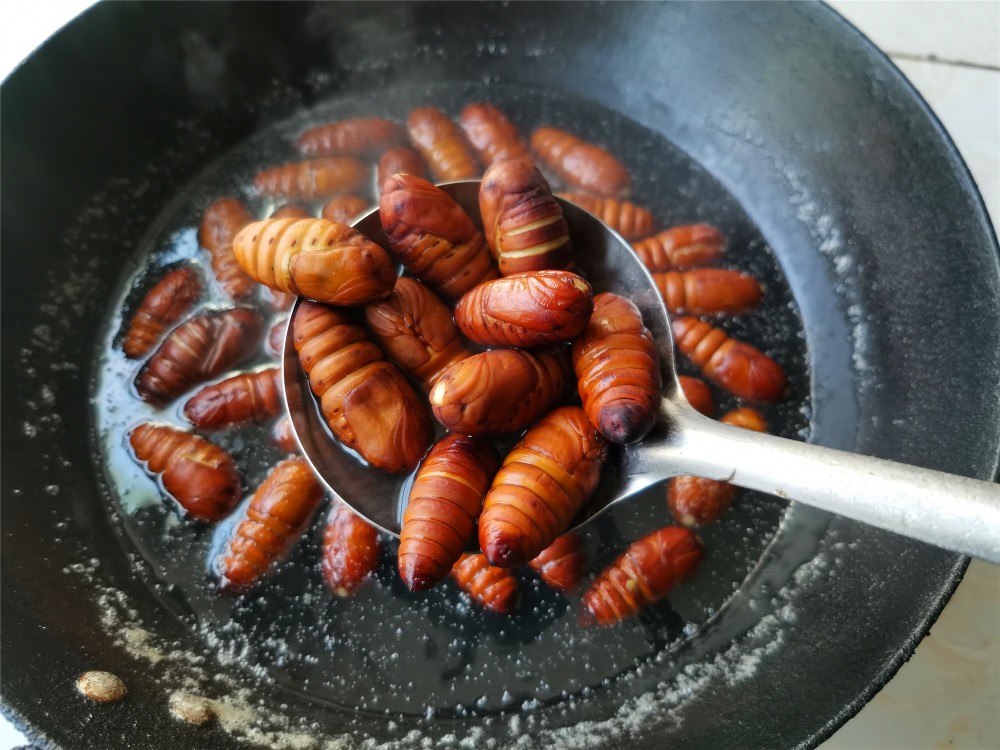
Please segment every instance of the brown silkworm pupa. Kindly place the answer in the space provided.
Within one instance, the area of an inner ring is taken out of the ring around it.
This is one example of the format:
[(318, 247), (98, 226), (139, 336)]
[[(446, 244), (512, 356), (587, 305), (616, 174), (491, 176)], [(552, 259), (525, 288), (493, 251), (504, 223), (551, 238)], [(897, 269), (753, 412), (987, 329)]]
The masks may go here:
[(530, 429), (506, 457), (486, 496), (479, 522), (479, 544), (491, 565), (509, 567), (528, 562), (537, 556), (562, 533), (590, 498), (598, 482), (600, 470), (607, 453), (607, 444), (593, 427), (580, 407), (562, 407), (551, 412)]
[(401, 578), (410, 589), (417, 591), (428, 589), (447, 576), (465, 549), (475, 538), (476, 524), (485, 494), (500, 462), (498, 453), (490, 444), (468, 436), (451, 434), (441, 439), (430, 451), (419, 467), (410, 491), (408, 503), (404, 512), (398, 555), (398, 567)]

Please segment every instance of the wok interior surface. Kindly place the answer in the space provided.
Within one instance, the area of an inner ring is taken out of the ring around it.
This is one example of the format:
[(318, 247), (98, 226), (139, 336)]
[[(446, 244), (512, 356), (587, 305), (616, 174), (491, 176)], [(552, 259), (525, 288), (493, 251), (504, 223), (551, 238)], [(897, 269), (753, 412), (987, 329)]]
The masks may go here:
[[(801, 367), (797, 393), (812, 396), (812, 441), (983, 478), (996, 471), (998, 405), (977, 397), (1000, 384), (997, 249), (967, 175), (946, 141), (888, 65), (824, 8), (783, 7), (559, 6), (200, 6), (179, 19), (165, 7), (98, 6), (47, 45), (4, 85), (3, 356), (19, 368), (4, 379), (3, 691), (7, 709), (41, 738), (62, 746), (104, 745), (123, 734), (150, 748), (187, 739), (227, 747), (256, 721), (286, 739), (298, 733), (363, 736), (405, 744), (451, 736), (511, 743), (527, 731), (538, 742), (592, 740), (657, 747), (674, 736), (704, 746), (814, 744), (854, 712), (912, 650), (955, 584), (965, 563), (952, 555), (795, 506), (784, 518), (775, 544), (763, 551), (782, 506), (764, 500), (719, 529), (711, 567), (659, 617), (587, 639), (558, 637), (573, 624), (564, 603), (526, 585), (525, 617), (508, 627), (454, 610), (445, 595), (424, 605), (417, 634), (408, 620), (364, 611), (364, 597), (340, 616), (289, 567), (256, 601), (200, 600), (147, 562), (183, 532), (159, 506), (149, 508), (161, 535), (130, 535), (131, 514), (108, 513), (90, 451), (104, 439), (88, 396), (108, 371), (93, 365), (104, 346), (102, 320), (154, 239), (170, 236), (186, 210), (188, 224), (226, 174), (205, 169), (217, 159), (238, 161), (252, 143), (256, 160), (268, 157), (267, 133), (293, 132), (301, 108), (365, 108), (400, 117), (414, 104), (430, 101), (449, 108), (482, 97), (509, 108), (526, 131), (537, 116), (622, 147), (648, 183), (703, 218), (764, 236), (800, 308), (809, 379)], [(480, 711), (465, 705), (482, 691), (449, 695), (475, 661), (477, 684), (522, 668), (519, 653), (575, 675), (576, 684), (525, 683), (544, 706), (494, 685)], [(221, 730), (178, 727), (165, 710), (168, 693), (181, 688), (255, 710), (227, 713)], [(115, 670), (131, 687), (127, 702), (97, 712), (69, 690), (77, 673), (95, 666)], [(630, 531), (664, 518), (661, 492), (605, 524), (589, 545), (617, 549)], [(295, 648), (246, 658), (231, 630), (189, 627), (196, 612), (205, 622), (245, 625), (263, 653), (283, 639)], [(311, 659), (342, 657), (339, 687), (316, 689)], [(39, 675), (66, 701), (42, 704)], [(786, 414), (785, 430), (801, 430), (806, 414)], [(361, 688), (357, 673), (397, 689)], [(355, 644), (393, 642), (373, 657)], [(618, 680), (618, 666), (638, 657), (643, 663)], [(453, 673), (421, 669), (424, 661), (445, 664)], [(80, 115), (70, 123), (57, 115), (64, 106)], [(670, 175), (654, 169), (668, 157)]]

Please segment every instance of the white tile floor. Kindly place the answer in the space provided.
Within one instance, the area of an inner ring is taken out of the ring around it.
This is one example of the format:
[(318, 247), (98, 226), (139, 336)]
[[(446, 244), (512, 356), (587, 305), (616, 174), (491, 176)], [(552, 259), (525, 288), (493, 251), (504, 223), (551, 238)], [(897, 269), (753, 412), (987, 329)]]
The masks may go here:
[(956, 143), (980, 189), (995, 227), (1000, 223), (1000, 3), (963, 0), (952, 2), (904, 2), (833, 0), (829, 3), (886, 52), (934, 110)]
[(879, 47), (894, 57), (928, 58), (996, 69), (998, 65), (998, 40), (1000, 36), (1000, 3), (978, 0), (921, 0), (905, 2), (888, 2), (884, 0), (831, 0), (828, 4), (858, 28)]
[[(823, 750), (931, 750), (937, 748), (1000, 749), (1000, 567), (975, 561), (949, 605), (913, 657), (875, 699), (822, 746)], [(849, 2), (834, 0), (832, 5), (888, 53), (936, 112), (956, 142), (980, 188), (996, 227), (1000, 221), (1000, 2)], [(4, 75), (50, 33), (89, 4), (86, 0), (49, 0), (44, 4), (14, 0), (0, 5), (0, 75)], [(25, 742), (19, 733), (0, 717), (0, 750), (8, 750)]]

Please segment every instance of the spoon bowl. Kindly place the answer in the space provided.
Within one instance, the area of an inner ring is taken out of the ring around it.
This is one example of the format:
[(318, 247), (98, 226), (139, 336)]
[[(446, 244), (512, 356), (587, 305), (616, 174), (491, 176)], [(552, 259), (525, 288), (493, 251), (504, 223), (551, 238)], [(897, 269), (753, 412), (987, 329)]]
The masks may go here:
[[(600, 490), (572, 528), (589, 523), (607, 509), (670, 477), (687, 474), (715, 479), (805, 503), (952, 550), (1000, 563), (1000, 487), (989, 483), (749, 431), (719, 423), (698, 413), (685, 399), (674, 368), (673, 339), (666, 308), (651, 276), (623, 237), (588, 212), (559, 198), (573, 241), (576, 262), (596, 293), (612, 292), (629, 298), (638, 308), (656, 343), (663, 386), (657, 424), (641, 442), (612, 450), (610, 457), (615, 478), (608, 490)], [(303, 453), (331, 493), (383, 531), (398, 537), (411, 478), (366, 467), (358, 455), (337, 442), (328, 428), (298, 360), (291, 337), (286, 330), (283, 361), (283, 379), (286, 403), (296, 437)], [(478, 196), (480, 180), (439, 184), (481, 227)], [(354, 221), (354, 227), (384, 247), (388, 247), (377, 208)], [(300, 302), (296, 302), (289, 319), (289, 327)]]
[[(310, 389), (308, 379), (300, 366), (290, 333), (291, 321), (301, 301), (297, 301), (291, 312), (284, 344), (283, 377), (286, 402), (296, 438), (303, 453), (330, 492), (384, 532), (398, 536), (411, 476), (392, 474), (367, 466), (355, 452), (346, 448), (334, 438)], [(610, 291), (629, 296), (638, 307), (657, 344), (665, 396), (683, 399), (673, 368), (672, 339), (665, 307), (648, 271), (636, 258), (625, 240), (593, 215), (569, 202), (556, 198), (560, 202), (573, 240), (577, 263), (597, 293)], [(467, 180), (438, 185), (466, 211), (477, 225), (482, 225), (479, 207), (479, 180)], [(620, 487), (612, 486), (609, 491), (599, 492), (579, 520), (580, 526), (627, 497)], [(389, 246), (376, 207), (353, 222), (355, 228), (385, 248)]]

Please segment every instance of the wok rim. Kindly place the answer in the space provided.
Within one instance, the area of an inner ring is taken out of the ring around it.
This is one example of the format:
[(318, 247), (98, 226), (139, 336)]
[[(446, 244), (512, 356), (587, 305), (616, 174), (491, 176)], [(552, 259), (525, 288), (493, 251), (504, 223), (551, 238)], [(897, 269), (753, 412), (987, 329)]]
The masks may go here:
[[(887, 661), (874, 680), (870, 682), (854, 701), (846, 705), (842, 712), (834, 716), (816, 732), (800, 744), (800, 747), (816, 747), (828, 739), (853, 718), (885, 687), (912, 656), (926, 637), (962, 581), (971, 561), (967, 556), (956, 555), (954, 564), (948, 578), (935, 596), (933, 605), (909, 640), (900, 646)], [(937, 136), (945, 142), (950, 162), (957, 167), (967, 194), (971, 192), (980, 215), (979, 220), (986, 226), (988, 239), (992, 240), (994, 254), (1000, 264), (1000, 246), (997, 234), (980, 190), (963, 156), (938, 116), (913, 84), (895, 64), (890, 56), (877, 45), (854, 24), (824, 1), (819, 6), (835, 19), (851, 34), (874, 53), (888, 68), (896, 82), (907, 92), (931, 123)], [(994, 456), (992, 474), (989, 480), (996, 481), (1000, 478), (1000, 445)]]

